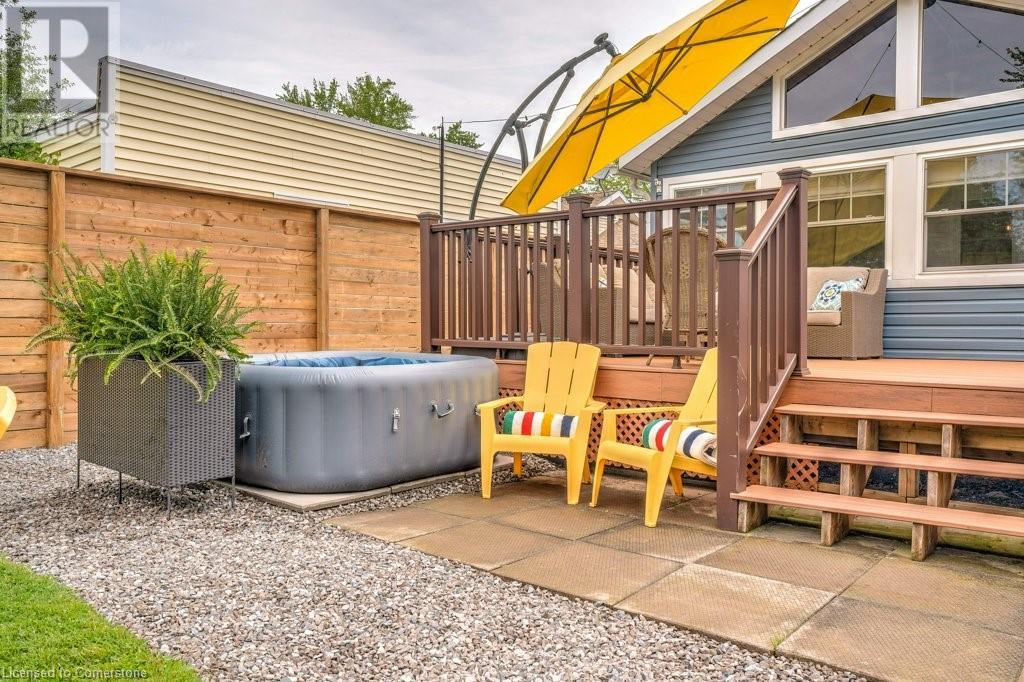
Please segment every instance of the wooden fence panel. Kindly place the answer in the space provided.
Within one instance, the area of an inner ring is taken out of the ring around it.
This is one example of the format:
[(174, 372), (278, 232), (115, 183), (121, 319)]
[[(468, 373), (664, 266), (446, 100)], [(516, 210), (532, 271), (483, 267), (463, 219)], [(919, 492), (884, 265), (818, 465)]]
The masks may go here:
[(105, 256), (119, 259), (142, 243), (152, 251), (204, 249), (213, 266), (240, 289), (241, 303), (263, 308), (254, 316), (265, 324), (243, 344), (249, 352), (305, 351), (321, 348), (377, 348), (410, 350), (419, 348), (419, 239), (415, 220), (283, 200), (261, 198), (91, 172), (0, 160), (0, 385), (12, 386), (19, 400), (19, 412), (0, 449), (53, 445), (77, 439), (77, 393), (63, 377), (63, 347), (41, 348), (25, 353), (25, 344), (42, 326), (50, 314), (35, 280), (46, 281), (47, 263), (62, 244), (87, 261)]

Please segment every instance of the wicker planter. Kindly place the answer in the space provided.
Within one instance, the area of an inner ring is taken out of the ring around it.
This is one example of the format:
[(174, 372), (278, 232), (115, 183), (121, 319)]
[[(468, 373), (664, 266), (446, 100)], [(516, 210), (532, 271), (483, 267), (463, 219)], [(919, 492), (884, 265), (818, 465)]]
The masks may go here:
[[(142, 379), (149, 370), (142, 360), (125, 360), (105, 386), (103, 379), (106, 361), (91, 358), (82, 363), (78, 377), (79, 426), (78, 449), (79, 467), (82, 460), (127, 474), (165, 489), (169, 515), (171, 502), (170, 493), (174, 487), (234, 476), (235, 466), (234, 438), (236, 374), (233, 361), (222, 361), (223, 377), (207, 402), (198, 403), (195, 389), (175, 374), (165, 372), (162, 377), (150, 376), (143, 384)], [(177, 363), (193, 375), (204, 386), (206, 371), (201, 362)]]

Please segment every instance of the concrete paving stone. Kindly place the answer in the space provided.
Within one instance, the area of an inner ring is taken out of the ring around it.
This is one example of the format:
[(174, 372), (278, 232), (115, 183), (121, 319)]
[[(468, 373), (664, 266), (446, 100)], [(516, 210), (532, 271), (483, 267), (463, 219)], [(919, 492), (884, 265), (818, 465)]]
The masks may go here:
[(879, 560), (882, 555), (867, 557), (826, 547), (798, 542), (786, 542), (756, 537), (748, 537), (700, 559), (699, 563), (727, 570), (836, 593), (845, 589)]
[(598, 511), (581, 504), (577, 505), (554, 504), (490, 518), (494, 522), (517, 527), (536, 532), (572, 540), (583, 538), (630, 522), (631, 518), (614, 513)]
[(464, 563), (486, 570), (492, 570), (498, 567), (563, 545), (566, 541), (546, 535), (483, 521), (476, 521), (407, 539), (400, 543), (426, 553)]
[[(755, 529), (748, 534), (752, 537), (761, 537), (789, 542), (802, 542), (820, 546), (820, 527), (800, 525), (775, 521), (771, 521)], [(909, 544), (895, 539), (878, 537), (856, 533), (852, 533), (836, 544), (830, 549), (868, 555), (882, 555), (892, 553), (899, 550), (902, 546), (907, 546), (909, 555)]]
[(440, 513), (429, 509), (410, 506), (393, 510), (383, 510), (335, 517), (326, 521), (327, 524), (358, 532), (392, 542), (468, 523), (470, 519)]
[(713, 529), (717, 529), (716, 518), (716, 499), (714, 495), (706, 495), (663, 510), (660, 514), (658, 524), (667, 523), (701, 527)]
[[(925, 563), (931, 566), (938, 566), (957, 571), (972, 573), (979, 573), (995, 577), (1002, 577), (1013, 580), (1024, 581), (1024, 560), (992, 554), (963, 550), (946, 547), (940, 547), (929, 557)], [(908, 543), (894, 554), (903, 558), (910, 558), (910, 547)]]
[(498, 575), (550, 589), (561, 593), (607, 604), (613, 604), (674, 571), (680, 564), (660, 559), (579, 542), (575, 542), (504, 566), (494, 571)]
[(662, 558), (683, 563), (693, 562), (738, 540), (737, 535), (709, 529), (669, 524), (660, 524), (654, 528), (649, 528), (637, 521), (628, 526), (614, 529), (586, 538), (588, 542), (625, 551)]
[(990, 680), (1013, 682), (1024, 662), (1024, 639), (941, 617), (842, 597), (834, 600), (810, 619), (781, 645), (781, 653), (825, 662), (872, 678), (913, 682), (953, 682)]
[(492, 488), (492, 498), (484, 499), (477, 493), (471, 493), (452, 495), (415, 503), (414, 506), (431, 509), (442, 513), (478, 519), (507, 514), (526, 509), (551, 504), (565, 503), (563, 499), (543, 495), (538, 491), (520, 487), (516, 483)]
[(675, 572), (617, 604), (618, 608), (765, 650), (773, 650), (806, 620), (835, 596), (831, 593), (758, 577), (736, 573), (698, 564), (687, 564)]
[(905, 609), (929, 613), (1012, 634), (1021, 634), (1024, 630), (1024, 582), (975, 572), (956, 571), (926, 562), (916, 562), (898, 557), (887, 557), (871, 568), (845, 591), (844, 596)]
[[(646, 479), (629, 476), (616, 476), (607, 474), (603, 477), (597, 508), (640, 518), (644, 515), (646, 500)], [(662, 500), (662, 514), (667, 509), (688, 500), (701, 499), (708, 496), (705, 490), (685, 485), (683, 497), (676, 495), (670, 485), (666, 485)], [(581, 494), (581, 501), (590, 502), (592, 493), (590, 486), (584, 486), (585, 496)]]

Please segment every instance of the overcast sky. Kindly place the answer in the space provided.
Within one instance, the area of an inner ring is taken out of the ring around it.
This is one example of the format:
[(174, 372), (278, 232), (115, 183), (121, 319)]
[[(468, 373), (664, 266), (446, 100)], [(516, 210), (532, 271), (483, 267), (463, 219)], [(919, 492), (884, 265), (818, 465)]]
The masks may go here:
[[(595, 36), (605, 31), (622, 51), (698, 7), (702, 0), (650, 0), (634, 3), (621, 0), (299, 0), (288, 2), (262, 0), (122, 0), (120, 13), (122, 58), (267, 95), (276, 95), (285, 80), (307, 86), (312, 79), (336, 77), (343, 82), (366, 72), (394, 79), (401, 94), (415, 106), (415, 130), (427, 130), (441, 118), (471, 120), (503, 118), (544, 78), (562, 63), (590, 46)], [(608, 63), (608, 57), (598, 54), (580, 69), (562, 103), (572, 104)], [(489, 144), (500, 124), (467, 124)], [(544, 99), (532, 111), (543, 109), (550, 99)]]

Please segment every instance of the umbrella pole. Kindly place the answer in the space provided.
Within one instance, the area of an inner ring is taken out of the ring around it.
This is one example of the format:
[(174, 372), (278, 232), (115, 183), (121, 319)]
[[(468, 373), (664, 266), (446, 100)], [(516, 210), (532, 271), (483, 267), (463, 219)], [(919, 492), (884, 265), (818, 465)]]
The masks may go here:
[(522, 156), (521, 162), (524, 170), (528, 164), (525, 142), (522, 138), (522, 128), (530, 123), (517, 127), (516, 123), (528, 106), (552, 83), (560, 77), (563, 77), (563, 81), (546, 113), (536, 117), (529, 122), (540, 119), (545, 120), (538, 143), (537, 150), (541, 147), (548, 122), (558, 101), (566, 89), (568, 82), (575, 74), (575, 67), (592, 56), (603, 51), (614, 57), (619, 53), (614, 45), (608, 38), (607, 32), (595, 37), (593, 46), (576, 57), (566, 62), (537, 86), (506, 120), (490, 149), (481, 168), (474, 191), (468, 216), (470, 220), (474, 219), (484, 180), (501, 143), (506, 135), (517, 135)]

